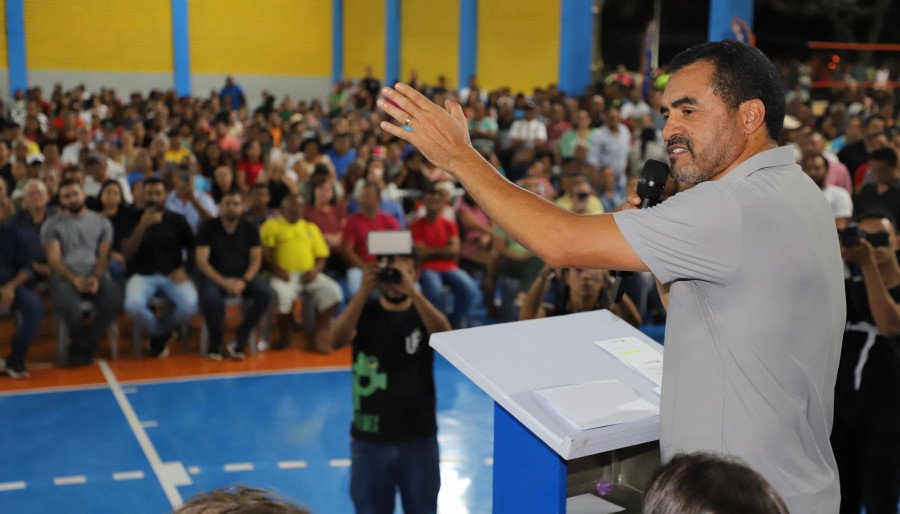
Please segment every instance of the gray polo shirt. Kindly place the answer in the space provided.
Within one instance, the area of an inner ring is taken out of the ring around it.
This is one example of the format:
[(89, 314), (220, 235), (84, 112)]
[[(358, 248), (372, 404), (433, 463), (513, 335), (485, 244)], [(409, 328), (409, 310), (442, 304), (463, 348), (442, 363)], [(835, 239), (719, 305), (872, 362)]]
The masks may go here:
[(791, 147), (781, 147), (753, 155), (720, 180), (702, 183), (652, 208), (614, 213), (615, 220), (626, 241), (660, 281), (671, 284), (665, 342), (660, 441), (664, 460), (679, 452), (707, 451), (737, 455), (766, 478), (779, 491), (793, 514), (838, 512), (839, 494), (837, 468), (830, 444), (835, 379), (846, 312), (841, 257), (831, 209), (818, 187), (795, 164)]
[(99, 244), (105, 242), (112, 242), (113, 236), (113, 228), (108, 218), (86, 209), (81, 216), (76, 217), (64, 210), (62, 210), (46, 220), (42, 227), (40, 235), (42, 246), (53, 241), (59, 241), (62, 261), (73, 272), (81, 276), (85, 276), (91, 272), (96, 264)]

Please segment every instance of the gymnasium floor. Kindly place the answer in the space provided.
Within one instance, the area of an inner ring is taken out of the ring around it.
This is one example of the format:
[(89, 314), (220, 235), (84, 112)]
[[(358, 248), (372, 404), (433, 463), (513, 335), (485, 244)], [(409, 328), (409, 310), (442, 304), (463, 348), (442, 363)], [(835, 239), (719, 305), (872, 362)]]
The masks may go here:
[[(15, 381), (0, 376), (0, 513), (167, 513), (173, 505), (200, 492), (238, 483), (266, 488), (298, 501), (317, 513), (350, 513), (349, 486), (349, 435), (351, 384), (349, 347), (324, 357), (296, 349), (268, 351), (242, 361), (207, 362), (196, 351), (196, 326), (190, 353), (175, 345), (174, 354), (165, 360), (123, 358), (108, 362), (106, 350), (95, 365), (73, 370), (53, 368), (52, 326), (47, 323), (29, 355), (31, 379)], [(438, 355), (435, 362), (442, 482), (438, 511), (453, 514), (490, 512), (492, 471), (492, 405), (491, 400)], [(6, 354), (11, 325), (0, 326), (0, 348)]]

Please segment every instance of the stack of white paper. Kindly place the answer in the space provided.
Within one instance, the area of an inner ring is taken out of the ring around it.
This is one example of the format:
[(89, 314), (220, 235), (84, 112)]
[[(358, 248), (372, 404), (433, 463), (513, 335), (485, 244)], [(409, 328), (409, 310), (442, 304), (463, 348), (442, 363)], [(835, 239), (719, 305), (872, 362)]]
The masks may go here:
[(657, 406), (641, 397), (632, 389), (616, 380), (604, 380), (569, 386), (565, 386), (534, 391), (535, 398), (551, 413), (557, 415), (579, 430), (585, 430), (633, 421), (658, 415), (659, 411)]

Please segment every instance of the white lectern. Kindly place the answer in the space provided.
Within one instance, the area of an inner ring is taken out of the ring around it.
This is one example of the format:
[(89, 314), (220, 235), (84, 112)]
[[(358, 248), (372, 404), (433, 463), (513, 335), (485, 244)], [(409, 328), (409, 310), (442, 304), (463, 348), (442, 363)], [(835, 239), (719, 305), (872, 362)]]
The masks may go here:
[(594, 344), (598, 341), (633, 336), (656, 348), (660, 345), (606, 310), (434, 334), (430, 341), (431, 346), (490, 396), (495, 402), (494, 427), (493, 513), (566, 513), (567, 461), (655, 441), (659, 432), (658, 417), (582, 431), (574, 429), (538, 404), (533, 395), (534, 390), (601, 380), (615, 379), (631, 387), (642, 397), (659, 406), (659, 397), (652, 381), (629, 368)]

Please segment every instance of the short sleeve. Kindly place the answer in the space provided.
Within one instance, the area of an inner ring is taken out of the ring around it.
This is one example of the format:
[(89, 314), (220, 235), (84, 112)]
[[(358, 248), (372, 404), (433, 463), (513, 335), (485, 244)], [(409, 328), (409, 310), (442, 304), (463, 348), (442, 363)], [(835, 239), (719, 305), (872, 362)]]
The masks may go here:
[(257, 247), (261, 245), (261, 242), (259, 230), (251, 224), (245, 222), (245, 227), (246, 239), (249, 248)]
[(726, 284), (732, 280), (739, 266), (742, 235), (742, 224), (740, 206), (727, 188), (720, 184), (707, 182), (678, 194), (652, 208), (640, 210), (633, 209), (613, 213), (614, 219), (622, 235), (635, 252), (662, 283), (667, 283), (677, 280), (699, 280), (719, 284)]
[(260, 229), (260, 238), (262, 246), (269, 248), (274, 248), (276, 241), (274, 224), (276, 223), (276, 219), (270, 219), (263, 223)]
[(40, 235), (40, 241), (43, 246), (50, 242), (59, 240), (59, 235), (57, 229), (57, 222), (55, 216), (46, 221), (41, 228)]
[(212, 224), (213, 220), (209, 220), (202, 223), (199, 228), (196, 238), (196, 246), (200, 247), (203, 246), (208, 247), (211, 243), (211, 234)]
[(101, 227), (101, 231), (99, 241), (99, 243), (112, 243), (114, 236), (114, 232), (112, 224), (110, 220), (104, 216), (98, 216)]
[(834, 213), (836, 218), (848, 218), (853, 216), (853, 203), (850, 194), (845, 190), (841, 188), (835, 187), (835, 206), (834, 204), (835, 211)]

